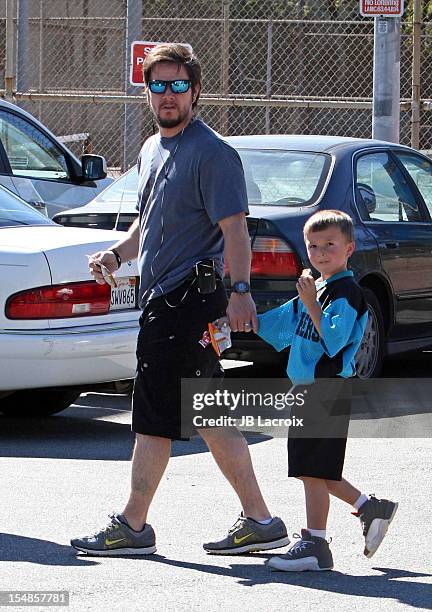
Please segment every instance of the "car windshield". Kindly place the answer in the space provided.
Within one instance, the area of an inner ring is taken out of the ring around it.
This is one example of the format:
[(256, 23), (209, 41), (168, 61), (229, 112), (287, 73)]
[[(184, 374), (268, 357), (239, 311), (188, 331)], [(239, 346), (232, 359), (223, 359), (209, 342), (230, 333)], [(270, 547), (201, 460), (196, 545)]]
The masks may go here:
[[(292, 206), (303, 206), (313, 204), (320, 195), (330, 166), (331, 158), (326, 154), (313, 152), (272, 150), (239, 149), (239, 153), (244, 167), (249, 204)], [(138, 188), (138, 175), (136, 165), (119, 178), (95, 198), (92, 202), (105, 203), (111, 203), (116, 202), (120, 204), (136, 203)]]
[(135, 166), (132, 168), (111, 184), (94, 199), (93, 202), (104, 203), (114, 202), (125, 203), (136, 203), (137, 199), (138, 185), (138, 176), (137, 167)]
[(37, 225), (55, 225), (55, 223), (34, 209), (8, 190), (0, 186), (0, 228), (5, 227)]
[(245, 174), (249, 204), (291, 206), (304, 206), (313, 204), (319, 197), (329, 170), (331, 159), (327, 154), (301, 151), (267, 150), (238, 149), (242, 161)]

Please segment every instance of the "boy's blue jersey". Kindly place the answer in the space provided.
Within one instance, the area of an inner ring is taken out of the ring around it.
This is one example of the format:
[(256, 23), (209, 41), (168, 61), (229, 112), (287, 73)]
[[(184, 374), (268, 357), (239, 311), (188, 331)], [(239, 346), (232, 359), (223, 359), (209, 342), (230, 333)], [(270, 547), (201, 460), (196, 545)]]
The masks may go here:
[(277, 308), (258, 316), (259, 324), (258, 335), (271, 344), (279, 351), (290, 345), (287, 373), (293, 384), (310, 384), (317, 378), (350, 377), (355, 374), (355, 356), (361, 342), (366, 326), (368, 314), (367, 306), (362, 290), (353, 277), (353, 271), (344, 271), (334, 275), (325, 281), (316, 282), (318, 300), (323, 312), (321, 319), (321, 337), (318, 333), (305, 307), (298, 297)]

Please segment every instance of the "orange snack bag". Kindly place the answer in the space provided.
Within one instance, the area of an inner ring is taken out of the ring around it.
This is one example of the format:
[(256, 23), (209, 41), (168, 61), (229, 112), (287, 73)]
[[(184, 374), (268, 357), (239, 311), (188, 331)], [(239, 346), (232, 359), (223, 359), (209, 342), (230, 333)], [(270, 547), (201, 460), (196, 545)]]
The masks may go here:
[(212, 345), (217, 355), (220, 356), (223, 351), (232, 346), (231, 339), (231, 331), (228, 324), (225, 320), (220, 326), (215, 322), (208, 324), (208, 328)]

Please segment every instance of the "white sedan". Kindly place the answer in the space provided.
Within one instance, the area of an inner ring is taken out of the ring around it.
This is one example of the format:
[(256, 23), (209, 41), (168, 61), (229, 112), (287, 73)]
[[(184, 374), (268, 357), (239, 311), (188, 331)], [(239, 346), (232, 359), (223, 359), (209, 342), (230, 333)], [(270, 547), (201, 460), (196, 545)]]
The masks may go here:
[(109, 248), (124, 234), (111, 231), (62, 227), (43, 216), (7, 190), (0, 186), (0, 412), (10, 415), (27, 415), (40, 416), (56, 413), (70, 405), (85, 388), (95, 383), (133, 378), (136, 366), (135, 349), (140, 311), (137, 307), (138, 276), (135, 262), (125, 262), (116, 273), (117, 288), (97, 284), (89, 273), (86, 255)]

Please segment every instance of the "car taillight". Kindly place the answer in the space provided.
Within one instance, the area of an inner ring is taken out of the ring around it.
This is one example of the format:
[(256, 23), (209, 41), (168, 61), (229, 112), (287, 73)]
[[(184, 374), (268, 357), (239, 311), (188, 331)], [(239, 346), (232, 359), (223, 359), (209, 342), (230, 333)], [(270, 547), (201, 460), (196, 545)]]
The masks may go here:
[(253, 242), (252, 251), (251, 277), (291, 277), (296, 278), (300, 276), (301, 272), (301, 265), (299, 259), (287, 243), (281, 239), (276, 237), (257, 236)]
[[(276, 237), (259, 236), (254, 239), (252, 250), (251, 278), (268, 277), (290, 277), (297, 278), (300, 276), (302, 269), (300, 261), (289, 245), (282, 240)], [(224, 276), (229, 276), (229, 266), (225, 260)]]
[(82, 282), (38, 288), (24, 291), (11, 296), (6, 305), (6, 316), (11, 319), (52, 319), (105, 314), (109, 312), (111, 297), (111, 288), (108, 284), (100, 285), (93, 281)]

